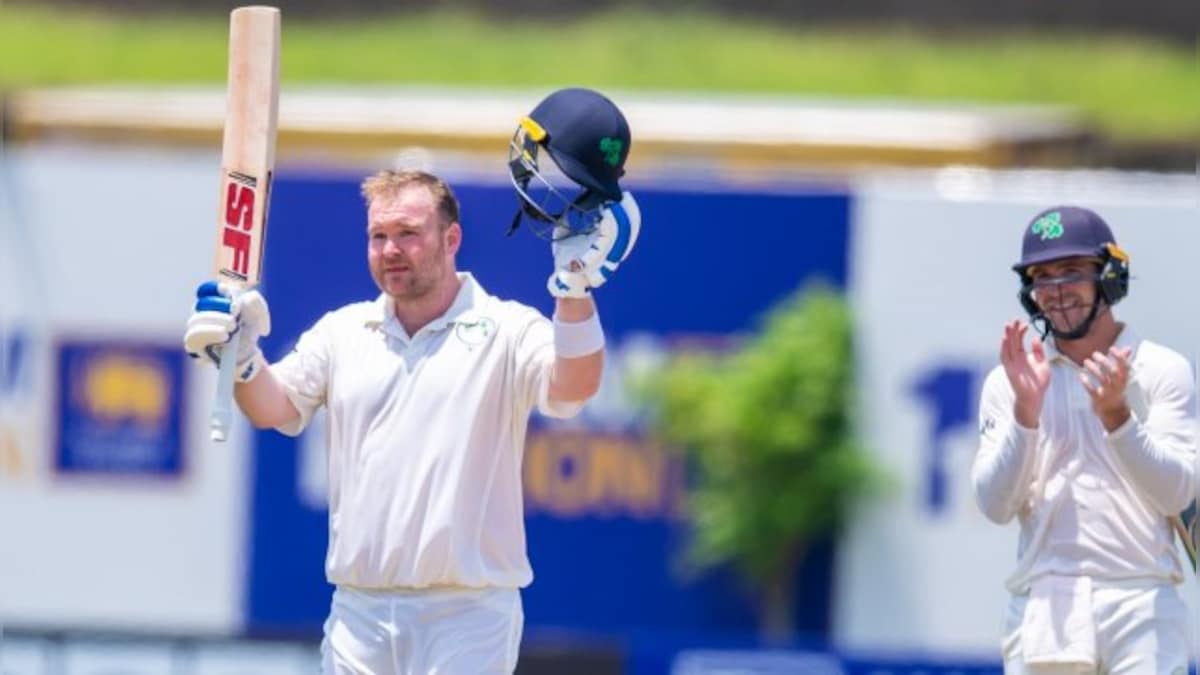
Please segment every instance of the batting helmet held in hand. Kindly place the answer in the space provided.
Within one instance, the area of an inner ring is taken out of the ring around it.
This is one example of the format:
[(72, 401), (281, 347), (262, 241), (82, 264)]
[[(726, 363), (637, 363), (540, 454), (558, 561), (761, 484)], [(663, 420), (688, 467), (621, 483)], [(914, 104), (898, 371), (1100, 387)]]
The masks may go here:
[[(542, 100), (520, 123), (510, 146), (509, 166), (511, 178), (521, 200), (520, 209), (514, 219), (512, 229), (516, 229), (523, 214), (552, 227), (542, 228), (542, 232), (552, 231), (554, 225), (566, 225), (572, 234), (577, 234), (594, 224), (599, 206), (623, 199), (619, 180), (624, 174), (631, 141), (629, 125), (619, 108), (608, 98), (592, 89), (567, 88), (555, 91)], [(544, 175), (544, 167), (539, 167), (540, 152), (544, 149), (560, 172), (579, 187), (576, 194), (566, 195)]]

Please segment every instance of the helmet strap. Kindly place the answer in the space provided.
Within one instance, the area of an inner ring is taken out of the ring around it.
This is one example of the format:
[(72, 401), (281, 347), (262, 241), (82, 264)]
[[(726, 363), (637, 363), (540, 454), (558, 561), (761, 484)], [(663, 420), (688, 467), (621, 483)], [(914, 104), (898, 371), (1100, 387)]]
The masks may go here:
[(1052, 326), (1048, 318), (1041, 311), (1030, 315), (1030, 323), (1038, 334), (1041, 340), (1045, 342), (1052, 330)]
[(523, 212), (523, 208), (519, 207), (515, 212), (510, 225), (505, 236), (510, 238), (519, 228)]
[(1060, 330), (1054, 327), (1053, 323), (1032, 298), (1029, 286), (1024, 287), (1019, 295), (1019, 299), (1030, 317), (1030, 323), (1039, 334), (1043, 342), (1051, 335), (1058, 339), (1073, 340), (1082, 338), (1089, 332), (1092, 325), (1100, 313), (1102, 306), (1112, 304), (1102, 291), (1101, 283), (1097, 280), (1095, 297), (1090, 310), (1088, 314), (1080, 324), (1071, 330)]
[(1087, 335), (1087, 331), (1092, 329), (1092, 324), (1100, 314), (1100, 306), (1105, 305), (1104, 300), (1100, 297), (1099, 288), (1097, 284), (1096, 295), (1096, 299), (1092, 299), (1092, 311), (1087, 312), (1087, 317), (1077, 326), (1069, 330), (1058, 330), (1050, 320), (1043, 315), (1042, 320), (1053, 335), (1059, 340), (1079, 340), (1082, 336)]

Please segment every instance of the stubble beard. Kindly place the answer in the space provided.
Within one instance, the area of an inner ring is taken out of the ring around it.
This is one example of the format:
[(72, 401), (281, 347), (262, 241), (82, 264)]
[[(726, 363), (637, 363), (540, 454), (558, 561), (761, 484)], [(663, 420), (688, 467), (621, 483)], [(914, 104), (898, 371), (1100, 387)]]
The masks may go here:
[(380, 284), (393, 299), (399, 302), (413, 302), (429, 296), (437, 287), (443, 271), (444, 246), (440, 246), (434, 258), (419, 267), (410, 261), (410, 267), (406, 278), (399, 282), (387, 283), (386, 273), (381, 273), (381, 281), (386, 282)]

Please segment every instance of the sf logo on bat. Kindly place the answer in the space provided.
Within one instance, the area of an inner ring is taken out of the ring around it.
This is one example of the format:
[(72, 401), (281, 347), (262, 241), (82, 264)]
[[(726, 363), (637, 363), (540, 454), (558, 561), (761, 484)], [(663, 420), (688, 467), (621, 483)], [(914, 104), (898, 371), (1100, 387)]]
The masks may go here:
[(221, 270), (224, 275), (234, 277), (242, 281), (247, 281), (254, 235), (254, 223), (258, 196), (258, 178), (238, 172), (229, 172), (224, 197), (224, 226), (221, 245), (231, 253), (231, 262)]

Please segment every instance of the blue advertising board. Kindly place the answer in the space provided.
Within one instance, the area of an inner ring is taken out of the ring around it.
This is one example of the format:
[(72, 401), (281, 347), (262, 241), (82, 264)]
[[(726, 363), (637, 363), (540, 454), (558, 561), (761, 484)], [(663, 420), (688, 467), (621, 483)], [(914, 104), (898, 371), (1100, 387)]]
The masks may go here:
[[(583, 421), (563, 427), (534, 421), (526, 451), (525, 470), (528, 542), (535, 580), (523, 593), (528, 636), (549, 627), (605, 637), (705, 631), (753, 632), (753, 599), (728, 571), (691, 578), (680, 573), (685, 530), (679, 525), (678, 500), (683, 471), (633, 429), (602, 426), (585, 414)], [(636, 190), (644, 222), (638, 246), (612, 282), (596, 294), (612, 353), (637, 337), (719, 336), (751, 329), (768, 307), (815, 278), (841, 288), (847, 279), (849, 196), (841, 187), (792, 185), (768, 189), (646, 186)], [(274, 188), (264, 287), (272, 308), (273, 332), (263, 345), (269, 359), (278, 359), (326, 310), (378, 295), (366, 267), (365, 212), (356, 177), (283, 173)], [(249, 633), (317, 635), (328, 608), (330, 590), (323, 580), (327, 512), (301, 495), (299, 442), (271, 431), (256, 433), (247, 613)], [(549, 245), (525, 230), (505, 236), (517, 202), (509, 185), (454, 184), (462, 206), (464, 241), (457, 263), (494, 295), (523, 301), (548, 314), (553, 302), (544, 289), (551, 262)], [(809, 554), (798, 591), (799, 626), (822, 635), (828, 628), (830, 546), (822, 542)]]

